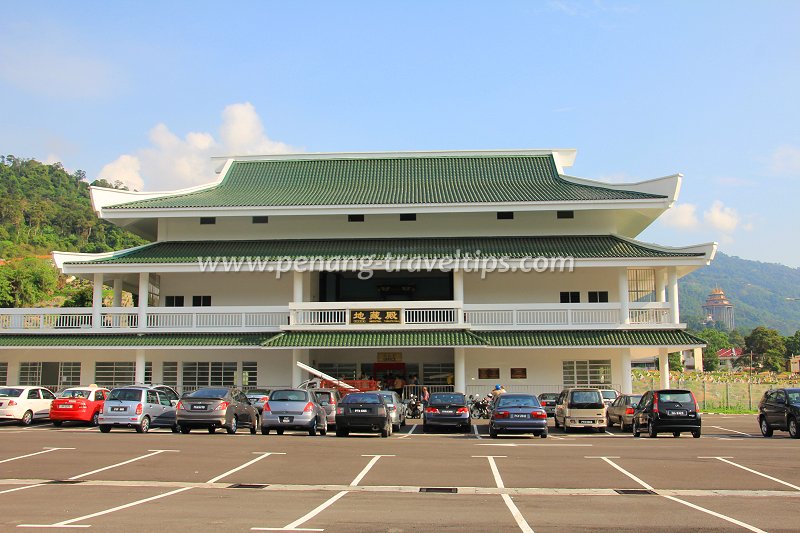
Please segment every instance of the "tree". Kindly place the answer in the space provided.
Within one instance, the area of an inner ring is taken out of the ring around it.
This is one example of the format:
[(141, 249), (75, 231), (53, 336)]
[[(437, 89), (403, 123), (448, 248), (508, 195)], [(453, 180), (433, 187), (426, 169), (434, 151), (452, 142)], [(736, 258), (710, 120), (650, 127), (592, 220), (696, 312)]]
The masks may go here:
[(27, 258), (20, 261), (12, 261), (0, 268), (0, 277), (4, 279), (0, 284), (0, 301), (4, 306), (23, 307), (29, 307), (52, 295), (58, 284), (58, 274), (54, 267), (48, 261), (34, 258)]
[(716, 329), (708, 328), (697, 333), (697, 336), (705, 340), (707, 345), (703, 350), (703, 367), (705, 371), (713, 371), (718, 369), (719, 363), (718, 351), (731, 348), (731, 344), (729, 339), (729, 335)]
[(788, 356), (795, 355), (800, 355), (800, 329), (791, 336), (785, 338), (786, 353)]
[(668, 354), (668, 361), (669, 369), (677, 371), (683, 371), (684, 367), (680, 352), (674, 352)]
[(735, 361), (738, 366), (750, 366), (751, 352), (753, 366), (760, 369), (777, 371), (785, 369), (786, 355), (786, 347), (784, 339), (777, 330), (759, 326), (752, 331), (745, 339), (745, 353)]
[(742, 349), (744, 349), (745, 345), (745, 340), (741, 333), (735, 329), (730, 331), (728, 335), (729, 341), (732, 347)]

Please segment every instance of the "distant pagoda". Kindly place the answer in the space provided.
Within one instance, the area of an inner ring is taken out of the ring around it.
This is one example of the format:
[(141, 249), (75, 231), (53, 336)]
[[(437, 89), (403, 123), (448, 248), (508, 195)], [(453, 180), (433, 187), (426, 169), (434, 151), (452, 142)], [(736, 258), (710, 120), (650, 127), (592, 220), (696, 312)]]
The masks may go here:
[(703, 310), (706, 317), (706, 324), (719, 323), (724, 324), (727, 329), (731, 330), (735, 329), (734, 306), (731, 302), (725, 295), (724, 291), (721, 288), (717, 287), (712, 290), (703, 306)]

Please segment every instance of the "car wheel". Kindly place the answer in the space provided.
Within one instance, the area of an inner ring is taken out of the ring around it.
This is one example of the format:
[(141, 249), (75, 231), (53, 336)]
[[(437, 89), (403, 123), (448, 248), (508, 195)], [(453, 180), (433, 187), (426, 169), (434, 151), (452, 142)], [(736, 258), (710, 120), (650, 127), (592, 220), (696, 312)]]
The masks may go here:
[(675, 438), (679, 438), (680, 436), (680, 432), (673, 432), (673, 437)]
[(693, 430), (692, 433), (693, 438), (700, 438), (701, 436), (701, 430), (699, 429), (695, 430)]
[(647, 432), (649, 437), (652, 438), (656, 438), (657, 436), (657, 432), (651, 420), (650, 422), (648, 422)]
[(231, 421), (230, 426), (226, 428), (226, 432), (229, 434), (234, 434), (237, 432), (238, 428), (238, 417), (234, 416)]
[(276, 429), (276, 434), (281, 435), (285, 434), (284, 433), (284, 429), (280, 428), (278, 429)]
[(610, 416), (607, 416), (607, 422), (606, 427), (609, 428), (613, 427), (613, 424), (611, 419)]
[(210, 434), (214, 434), (216, 431), (216, 427), (212, 426), (211, 426), (207, 428), (208, 433)]
[(498, 436), (498, 434), (497, 430), (490, 426), (489, 431), (490, 438), (497, 438)]
[(97, 413), (96, 411), (92, 417), (91, 422), (92, 427), (93, 426), (97, 426), (99, 423), (99, 410)]
[(55, 427), (61, 427), (63, 423), (63, 421), (57, 420), (52, 422)]
[(311, 426), (308, 431), (309, 436), (316, 436), (317, 430), (317, 423), (316, 418)]
[(257, 415), (253, 420), (251, 424), (250, 431), (251, 434), (254, 435), (257, 433), (257, 430), (260, 425), (260, 421)]
[(270, 429), (266, 427), (262, 427), (261, 430), (262, 435), (269, 435), (270, 431)]
[(640, 437), (640, 430), (636, 421), (634, 420), (632, 424), (632, 434), (634, 438), (636, 438)]
[(192, 428), (191, 427), (181, 426), (180, 425), (180, 430), (182, 434), (188, 434), (190, 433)]
[(29, 410), (23, 414), (23, 415), (20, 421), (20, 425), (25, 426), (30, 426), (33, 420), (33, 412)]
[(401, 424), (397, 423), (399, 424), (393, 424), (392, 427), (392, 431), (395, 432), (399, 432), (400, 430)]
[(381, 430), (380, 434), (381, 438), (386, 438), (390, 435), (391, 429), (391, 424), (387, 423)]
[(764, 437), (772, 437), (773, 433), (773, 430), (768, 424), (765, 417), (762, 416), (760, 419), (760, 428), (761, 432)]
[(325, 421), (322, 428), (319, 431), (319, 435), (322, 436), (326, 436), (327, 434), (328, 428), (327, 421)]
[(148, 416), (144, 416), (140, 425), (135, 426), (135, 429), (137, 433), (146, 433), (149, 431), (150, 427), (150, 420)]
[(790, 418), (788, 422), (788, 431), (791, 438), (795, 439), (800, 438), (800, 433), (798, 433), (798, 429), (797, 420), (794, 418)]
[(548, 433), (546, 430), (544, 433), (540, 434), (540, 438), (546, 438), (548, 437)]
[(178, 424), (174, 424), (176, 425), (171, 426), (170, 430), (171, 428), (172, 433), (179, 433), (181, 432), (181, 428)]
[(345, 430), (337, 427), (336, 430), (336, 437), (347, 437), (349, 433)]
[(472, 433), (472, 426), (471, 424), (467, 424), (463, 426), (463, 431), (465, 434), (469, 434)]
[(109, 425), (100, 425), (99, 428), (102, 433), (109, 433), (111, 430), (111, 426)]
[(620, 418), (620, 424), (619, 422), (621, 432), (625, 432), (629, 430), (629, 426), (625, 424), (624, 419), (622, 418)]

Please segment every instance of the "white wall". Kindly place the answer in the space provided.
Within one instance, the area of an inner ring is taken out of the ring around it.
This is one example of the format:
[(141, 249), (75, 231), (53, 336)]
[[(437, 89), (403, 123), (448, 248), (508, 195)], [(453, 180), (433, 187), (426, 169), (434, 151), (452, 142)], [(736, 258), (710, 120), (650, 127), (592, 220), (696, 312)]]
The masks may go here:
[(560, 303), (560, 291), (581, 291), (581, 303), (588, 303), (587, 291), (609, 291), (609, 302), (618, 302), (618, 268), (578, 268), (571, 272), (524, 272), (487, 273), (485, 278), (481, 279), (480, 273), (464, 273), (464, 289), (465, 303)]
[(263, 272), (207, 272), (205, 273), (170, 273), (162, 274), (160, 284), (161, 306), (165, 303), (165, 296), (185, 296), (185, 306), (192, 306), (192, 295), (212, 295), (212, 306), (267, 306), (274, 305), (285, 306), (292, 298), (292, 273), (286, 273), (278, 280), (275, 273)]

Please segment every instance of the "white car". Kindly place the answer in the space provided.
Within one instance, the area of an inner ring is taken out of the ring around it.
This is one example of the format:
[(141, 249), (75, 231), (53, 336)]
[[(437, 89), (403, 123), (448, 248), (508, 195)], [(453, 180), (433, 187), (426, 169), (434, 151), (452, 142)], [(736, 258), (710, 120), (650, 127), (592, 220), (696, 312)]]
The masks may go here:
[(0, 421), (7, 420), (15, 420), (25, 426), (30, 425), (34, 419), (49, 419), (51, 403), (56, 397), (48, 388), (33, 386), (6, 386), (0, 388)]

